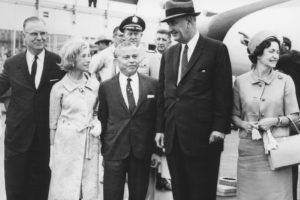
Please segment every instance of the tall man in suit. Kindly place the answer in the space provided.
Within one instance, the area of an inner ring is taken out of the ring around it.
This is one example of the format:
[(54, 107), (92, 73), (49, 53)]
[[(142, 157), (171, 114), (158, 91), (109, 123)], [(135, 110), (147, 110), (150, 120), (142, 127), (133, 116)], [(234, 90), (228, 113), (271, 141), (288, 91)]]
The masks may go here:
[[(287, 37), (283, 37), (283, 41), (281, 45), (280, 52), (281, 54), (276, 66), (276, 68), (286, 74), (290, 75), (293, 80), (295, 84), (297, 100), (298, 100), (298, 106), (300, 102), (300, 52), (295, 50), (291, 50), (292, 44), (291, 40)], [(297, 200), (298, 177), (298, 165), (294, 165), (292, 166), (293, 188), (293, 200)], [(290, 135), (293, 135), (298, 134), (296, 130), (292, 127), (290, 130)]]
[(102, 131), (101, 135), (102, 147), (101, 151), (104, 158), (104, 200), (122, 200), (123, 198), (125, 179), (127, 173), (128, 175), (129, 200), (138, 200), (145, 199), (148, 185), (149, 177), (151, 155), (153, 152), (155, 145), (154, 139), (155, 135), (156, 101), (156, 95), (157, 81), (149, 77), (143, 75), (137, 72), (140, 57), (140, 50), (135, 44), (125, 41), (116, 48), (115, 54), (120, 70), (118, 74), (111, 79), (102, 83), (99, 90), (99, 110), (98, 114), (102, 125)]
[(45, 49), (47, 34), (45, 23), (43, 20), (37, 17), (30, 17), (23, 22), (24, 39), (27, 49), (25, 53), (18, 54), (6, 60), (3, 71), (0, 75), (0, 96), (11, 87), (11, 97), (9, 106), (7, 111), (5, 141), (5, 159), (4, 163), (7, 200), (46, 200), (48, 195), (49, 182), (50, 178), (49, 159), (50, 152), (49, 131), (49, 96), (52, 85), (62, 77), (64, 73), (58, 68), (59, 56)]
[(196, 17), (200, 13), (194, 12), (193, 1), (181, 0), (168, 0), (165, 5), (166, 11), (166, 18), (162, 21), (168, 23), (170, 31), (175, 41), (180, 42), (171, 47), (163, 54), (161, 64), (158, 91), (158, 112), (156, 142), (159, 147), (165, 147), (171, 176), (173, 194), (174, 200), (197, 200), (201, 199), (210, 200), (216, 199), (216, 190), (220, 159), (220, 155), (223, 148), (223, 140), (226, 134), (230, 132), (230, 123), (232, 104), (232, 82), (231, 67), (228, 52), (226, 47), (223, 43), (201, 36), (198, 32), (196, 26)]

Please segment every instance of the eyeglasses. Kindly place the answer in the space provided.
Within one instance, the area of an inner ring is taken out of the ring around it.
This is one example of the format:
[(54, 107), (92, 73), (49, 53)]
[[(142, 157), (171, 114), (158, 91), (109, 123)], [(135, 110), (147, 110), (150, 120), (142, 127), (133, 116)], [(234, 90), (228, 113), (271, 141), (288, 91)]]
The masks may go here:
[(39, 34), (41, 37), (46, 37), (48, 33), (46, 32), (30, 32), (32, 33), (26, 32), (28, 34), (32, 37), (34, 38), (38, 37)]

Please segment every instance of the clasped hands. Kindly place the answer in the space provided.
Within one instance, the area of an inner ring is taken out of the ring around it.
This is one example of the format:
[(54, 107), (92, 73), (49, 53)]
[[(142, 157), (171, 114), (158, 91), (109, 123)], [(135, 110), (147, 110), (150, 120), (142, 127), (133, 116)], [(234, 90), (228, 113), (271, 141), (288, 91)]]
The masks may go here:
[[(271, 118), (265, 118), (258, 121), (254, 121), (250, 122), (246, 121), (243, 121), (242, 125), (241, 129), (242, 128), (248, 133), (253, 133), (251, 134), (255, 135), (259, 134), (258, 130), (267, 131), (271, 129), (271, 127), (277, 125), (279, 119), (270, 117)], [(260, 139), (261, 137), (258, 138), (258, 136), (254, 136), (253, 140), (254, 139)]]

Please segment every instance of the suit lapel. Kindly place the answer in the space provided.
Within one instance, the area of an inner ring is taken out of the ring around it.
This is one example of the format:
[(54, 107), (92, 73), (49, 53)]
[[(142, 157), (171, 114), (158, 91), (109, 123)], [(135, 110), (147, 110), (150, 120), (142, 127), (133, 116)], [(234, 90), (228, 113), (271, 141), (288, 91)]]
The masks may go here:
[[(181, 77), (182, 77), (180, 81), (180, 83), (182, 79), (184, 79), (188, 72), (189, 72), (196, 62), (200, 57), (203, 52), (204, 43), (204, 39), (200, 35), (196, 46), (189, 61), (185, 71), (183, 73)], [(179, 65), (180, 64), (176, 65), (179, 66)]]
[(174, 51), (174, 57), (173, 72), (175, 77), (176, 83), (178, 78), (178, 73), (180, 58), (181, 48), (181, 44), (179, 43), (178, 42), (177, 46)]
[(24, 52), (21, 59), (19, 64), (19, 68), (21, 72), (21, 77), (19, 78), (24, 78), (26, 85), (32, 87), (30, 88), (35, 89), (35, 86), (33, 80), (31, 78), (29, 71), (27, 62), (26, 57), (26, 52)]
[(116, 98), (120, 100), (119, 101), (121, 105), (121, 107), (127, 111), (128, 113), (129, 111), (129, 110), (125, 102), (124, 98), (122, 94), (121, 88), (119, 80), (119, 74), (115, 76), (112, 80), (113, 80), (112, 85), (112, 92), (116, 92)]
[(39, 90), (46, 82), (48, 73), (51, 69), (51, 65), (48, 51), (46, 49), (45, 51), (45, 56), (44, 60), (43, 69), (41, 77), (40, 83), (37, 90)]
[(145, 98), (147, 93), (147, 81), (145, 79), (145, 77), (144, 77), (139, 74), (139, 97), (136, 108), (135, 109), (132, 115), (136, 115), (135, 114), (141, 105)]

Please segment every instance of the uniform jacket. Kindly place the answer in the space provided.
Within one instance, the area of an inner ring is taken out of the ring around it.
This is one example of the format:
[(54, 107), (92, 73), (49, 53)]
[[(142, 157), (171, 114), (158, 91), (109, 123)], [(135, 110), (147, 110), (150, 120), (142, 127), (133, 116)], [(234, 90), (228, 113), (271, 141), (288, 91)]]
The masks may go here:
[[(180, 58), (181, 44), (177, 44), (171, 47), (163, 54), (161, 62), (158, 92), (158, 103), (157, 132), (163, 132), (165, 135), (165, 146), (167, 154), (171, 152), (175, 134), (177, 134), (179, 144), (183, 152), (188, 155), (198, 155), (209, 146), (209, 136), (212, 131), (219, 131), (226, 134), (230, 132), (230, 124), (232, 105), (232, 81), (231, 66), (227, 48), (223, 43), (204, 37), (200, 35), (199, 39), (190, 59), (186, 70), (183, 74), (183, 76), (177, 86), (177, 81), (179, 62)], [(222, 150), (224, 144), (220, 144), (216, 147)]]
[(59, 56), (46, 50), (45, 55), (44, 66), (40, 83), (38, 88), (36, 90), (34, 83), (31, 79), (26, 60), (26, 53), (20, 53), (6, 60), (3, 71), (0, 75), (0, 95), (4, 94), (11, 87), (11, 97), (9, 106), (7, 111), (5, 145), (16, 152), (23, 152), (27, 150), (31, 143), (34, 134), (36, 130), (39, 135), (40, 140), (49, 145), (49, 101), (50, 91), (54, 83), (61, 79), (64, 73), (64, 72), (60, 70), (57, 64), (60, 60)]
[(149, 77), (139, 74), (139, 99), (137, 103), (136, 108), (132, 114), (130, 113), (122, 95), (119, 80), (119, 75), (116, 76), (100, 85), (99, 94), (99, 107), (98, 116), (102, 126), (101, 140), (102, 142), (102, 153), (105, 159), (112, 160), (119, 160), (124, 159), (132, 152), (135, 157), (141, 159), (148, 159), (154, 150), (155, 123), (156, 111), (156, 96), (157, 81)]

